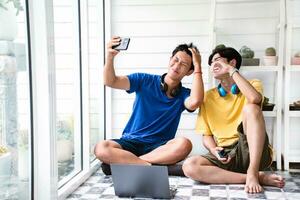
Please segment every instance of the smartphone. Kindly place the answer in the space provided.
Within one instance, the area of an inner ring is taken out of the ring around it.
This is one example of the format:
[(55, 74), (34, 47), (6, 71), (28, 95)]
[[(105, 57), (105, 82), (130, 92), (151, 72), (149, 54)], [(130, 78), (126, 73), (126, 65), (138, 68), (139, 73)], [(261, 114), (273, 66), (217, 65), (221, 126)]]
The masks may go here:
[(120, 44), (112, 47), (114, 48), (112, 49), (119, 50), (127, 50), (130, 40), (130, 38), (121, 38)]
[(224, 149), (222, 150), (217, 152), (220, 158), (227, 158), (227, 154)]

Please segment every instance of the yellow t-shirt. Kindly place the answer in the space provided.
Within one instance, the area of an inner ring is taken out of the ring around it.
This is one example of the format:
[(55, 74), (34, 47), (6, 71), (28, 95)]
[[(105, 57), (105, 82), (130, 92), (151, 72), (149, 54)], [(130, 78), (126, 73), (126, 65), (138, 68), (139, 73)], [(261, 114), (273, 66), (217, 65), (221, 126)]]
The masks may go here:
[[(218, 92), (217, 87), (209, 90), (205, 93), (204, 100), (203, 104), (201, 105), (196, 124), (196, 131), (205, 135), (213, 135), (218, 146), (230, 146), (238, 140), (238, 136), (237, 127), (241, 123), (242, 119), (242, 111), (244, 106), (247, 102), (245, 96), (241, 93), (236, 95), (229, 93), (224, 97), (221, 97)], [(256, 79), (248, 81), (259, 93), (263, 94), (263, 90), (261, 81)]]

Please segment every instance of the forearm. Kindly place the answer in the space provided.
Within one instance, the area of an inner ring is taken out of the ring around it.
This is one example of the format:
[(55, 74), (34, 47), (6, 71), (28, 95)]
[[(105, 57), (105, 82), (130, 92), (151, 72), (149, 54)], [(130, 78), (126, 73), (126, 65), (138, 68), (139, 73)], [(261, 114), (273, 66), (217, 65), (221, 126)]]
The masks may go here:
[(108, 86), (112, 86), (116, 78), (114, 67), (114, 57), (112, 56), (107, 56), (106, 59), (105, 65), (103, 71), (103, 76), (104, 84)]
[(202, 72), (200, 71), (195, 71), (193, 76), (193, 80), (190, 97), (191, 102), (190, 104), (192, 108), (192, 110), (194, 110), (196, 109), (202, 104), (204, 96), (204, 86), (202, 76)]
[(214, 154), (215, 147), (217, 146), (215, 141), (213, 137), (214, 136), (205, 136), (204, 134), (203, 139), (203, 144), (207, 149), (209, 151), (213, 154)]
[(249, 103), (257, 104), (260, 105), (262, 100), (262, 96), (243, 76), (238, 73), (234, 73), (232, 76), (233, 79), (237, 85), (242, 94), (244, 95)]

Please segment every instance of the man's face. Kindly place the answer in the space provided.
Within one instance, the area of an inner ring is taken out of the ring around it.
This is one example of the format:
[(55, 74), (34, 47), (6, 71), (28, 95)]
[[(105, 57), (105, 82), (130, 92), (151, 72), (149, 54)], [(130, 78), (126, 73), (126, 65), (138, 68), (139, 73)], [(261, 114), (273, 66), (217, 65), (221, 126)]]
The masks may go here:
[(182, 51), (178, 51), (174, 56), (170, 58), (169, 64), (169, 68), (168, 72), (169, 76), (173, 78), (173, 79), (180, 80), (186, 75), (190, 72), (191, 68), (192, 60), (191, 56), (186, 53), (187, 52)]
[(222, 70), (222, 65), (219, 63), (218, 62), (228, 63), (227, 59), (222, 57), (221, 57), (218, 53), (213, 56), (211, 64), (210, 69), (214, 77), (214, 78), (218, 79), (222, 79), (223, 77), (228, 76), (228, 72), (224, 72), (224, 70)]

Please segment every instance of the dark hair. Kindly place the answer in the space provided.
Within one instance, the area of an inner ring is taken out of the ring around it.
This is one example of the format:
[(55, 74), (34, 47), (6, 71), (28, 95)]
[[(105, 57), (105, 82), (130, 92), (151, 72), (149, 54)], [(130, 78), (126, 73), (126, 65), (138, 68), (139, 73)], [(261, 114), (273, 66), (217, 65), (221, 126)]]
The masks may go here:
[[(187, 53), (192, 59), (192, 52), (188, 49), (191, 48), (195, 48), (198, 53), (199, 51), (195, 45), (192, 44), (194, 43), (189, 43), (191, 44), (181, 44), (176, 47), (173, 51), (172, 54), (172, 58), (177, 52), (182, 51), (183, 51)], [(194, 70), (194, 68), (193, 61), (192, 61), (190, 70)]]
[(223, 47), (225, 46), (219, 47), (218, 46), (213, 50), (212, 54), (209, 57), (208, 62), (209, 66), (211, 65), (213, 56), (218, 53), (221, 57), (226, 58), (228, 62), (229, 62), (234, 59), (236, 60), (236, 66), (234, 66), (238, 69), (240, 68), (242, 60), (242, 58), (238, 51), (231, 47)]

